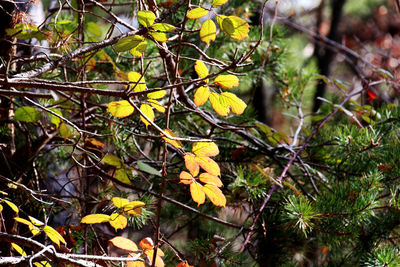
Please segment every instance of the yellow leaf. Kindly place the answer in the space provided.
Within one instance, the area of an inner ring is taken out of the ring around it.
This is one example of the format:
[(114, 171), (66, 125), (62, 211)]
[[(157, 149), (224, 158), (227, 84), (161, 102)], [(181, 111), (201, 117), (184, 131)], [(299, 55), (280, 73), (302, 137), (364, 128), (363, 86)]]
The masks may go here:
[(147, 47), (147, 39), (145, 39), (141, 42), (135, 47), (129, 50), (130, 54), (134, 57), (142, 57), (144, 52), (146, 51)]
[(38, 226), (43, 226), (44, 224), (44, 223), (37, 219), (33, 217), (29, 216), (28, 217), (32, 223), (33, 225)]
[(140, 116), (140, 118), (142, 121), (146, 126), (147, 129), (148, 125), (150, 125), (150, 122), (147, 120), (151, 120), (149, 121), (153, 122), (155, 117), (154, 112), (150, 105), (144, 104), (143, 103), (140, 107), (140, 109), (147, 118), (148, 119), (144, 118), (146, 117)]
[(112, 113), (110, 114), (116, 117), (126, 117), (130, 115), (134, 112), (134, 109), (132, 105), (126, 100), (121, 100), (123, 101), (114, 102), (110, 102), (108, 105), (108, 112)]
[(156, 16), (152, 11), (138, 11), (137, 14), (137, 18), (139, 23), (144, 26), (147, 27), (148, 27), (152, 26), (155, 20)]
[(212, 8), (214, 8), (222, 5), (226, 3), (227, 2), (229, 1), (227, 0), (213, 0), (212, 4)]
[(186, 171), (182, 171), (180, 174), (180, 183), (186, 184), (188, 185), (194, 182), (193, 176), (187, 172)]
[(197, 182), (194, 181), (194, 182), (190, 184), (190, 190), (192, 198), (194, 202), (198, 203), (198, 206), (204, 203), (205, 201), (205, 194), (202, 190), (202, 188), (203, 186)]
[(113, 197), (112, 200), (113, 204), (118, 208), (122, 208), (128, 204), (129, 204), (130, 201), (128, 199), (117, 197)]
[(249, 29), (249, 24), (247, 23), (242, 19), (236, 16), (227, 16), (229, 17), (225, 17), (220, 25), (223, 32), (233, 38), (238, 40), (242, 40), (247, 37), (248, 37)]
[(214, 83), (215, 84), (225, 89), (230, 89), (239, 85), (239, 79), (234, 75), (230, 75), (230, 74), (228, 75), (219, 75), (215, 78)]
[(213, 93), (210, 94), (209, 99), (211, 103), (214, 110), (221, 116), (227, 116), (229, 113), (229, 108), (223, 101), (222, 103), (218, 94), (213, 92)]
[(91, 214), (82, 218), (81, 223), (90, 224), (100, 223), (109, 222), (110, 220), (110, 216), (105, 214)]
[[(144, 77), (139, 73), (135, 72), (129, 72), (128, 75), (128, 80), (136, 83), (132, 83), (131, 86), (133, 88), (133, 91), (138, 92), (144, 91), (146, 90), (146, 86)], [(131, 91), (132, 89), (131, 90), (128, 91)]]
[(191, 9), (187, 14), (187, 18), (190, 19), (197, 19), (202, 17), (208, 14), (209, 11), (203, 8), (193, 8), (195, 9)]
[(196, 106), (200, 106), (207, 102), (208, 98), (209, 98), (210, 92), (209, 88), (206, 86), (200, 86), (196, 91), (194, 97), (194, 104), (195, 102)]
[(114, 213), (109, 216), (110, 218), (109, 222), (110, 224), (115, 230), (116, 231), (119, 229), (124, 229), (127, 225), (127, 218), (122, 214), (116, 213)]
[(191, 153), (188, 153), (184, 155), (185, 164), (186, 168), (190, 171), (191, 175), (195, 177), (196, 176), (198, 175), (200, 168), (199, 164), (195, 161), (195, 155)]
[(139, 244), (140, 247), (145, 250), (149, 250), (153, 249), (154, 245), (154, 244), (153, 240), (149, 237), (145, 237), (147, 238), (142, 239)]
[[(204, 63), (201, 61), (197, 60), (194, 67), (197, 74), (198, 74), (199, 78), (203, 78), (208, 76), (209, 74), (208, 70)], [(209, 79), (205, 79), (204, 82), (207, 83), (209, 82)]]
[(98, 140), (94, 138), (86, 138), (85, 141), (89, 142), (95, 146), (103, 148), (105, 148), (105, 144)]
[(175, 30), (175, 27), (172, 25), (165, 23), (156, 23), (151, 26), (154, 30), (162, 32), (166, 32)]
[(206, 184), (202, 189), (203, 191), (215, 206), (225, 207), (226, 203), (226, 199), (221, 190), (216, 186), (212, 184)]
[[(163, 267), (165, 266), (163, 261), (161, 257), (165, 255), (164, 254), (159, 248), (157, 251), (157, 254), (155, 262), (155, 266), (158, 267)], [(152, 262), (154, 257), (154, 250), (147, 250), (144, 252), (148, 258), (149, 262)], [(159, 254), (163, 253), (162, 254), (162, 255)]]
[(3, 210), (3, 207), (0, 203), (0, 212), (4, 211)]
[(43, 230), (50, 239), (59, 246), (60, 246), (60, 241), (65, 244), (66, 244), (66, 241), (64, 239), (56, 230), (49, 226), (45, 226), (43, 229)]
[(148, 99), (148, 101), (153, 108), (162, 113), (165, 113), (165, 109), (164, 106), (163, 106), (156, 100), (152, 99)]
[(14, 250), (15, 250), (21, 255), (25, 257), (27, 256), (26, 252), (18, 245), (14, 243), (11, 243), (12, 248), (14, 248)]
[(192, 151), (195, 155), (200, 156), (204, 156), (209, 157), (216, 156), (219, 154), (219, 150), (217, 145), (213, 142), (195, 142), (192, 147)]
[(156, 32), (152, 31), (148, 33), (157, 41), (160, 42), (168, 42), (168, 37), (166, 33), (162, 32)]
[(208, 157), (202, 156), (197, 156), (196, 155), (195, 160), (200, 166), (203, 169), (210, 174), (216, 176), (220, 176), (220, 169), (218, 165), (215, 161)]
[(39, 262), (35, 262), (32, 264), (36, 267), (51, 267), (51, 265), (46, 261), (41, 261)]
[(199, 177), (200, 181), (207, 184), (212, 184), (218, 187), (222, 187), (223, 185), (220, 179), (216, 176), (212, 175), (208, 173), (201, 173)]
[(212, 20), (208, 19), (203, 23), (201, 28), (200, 31), (200, 39), (208, 45), (210, 41), (215, 41), (216, 35), (216, 28), (215, 24)]
[(232, 94), (234, 93), (224, 92), (220, 94), (220, 98), (222, 98), (224, 102), (228, 104), (230, 107), (232, 112), (235, 114), (239, 115), (243, 113), (247, 106), (244, 101), (243, 101), (234, 94)]
[(16, 217), (13, 219), (16, 220), (16, 221), (24, 224), (28, 226), (29, 228), (29, 229), (33, 235), (37, 235), (40, 231), (40, 228), (39, 228), (35, 226), (29, 221), (22, 218)]
[(144, 202), (140, 201), (130, 201), (128, 204), (123, 207), (124, 212), (126, 212), (131, 215), (141, 215), (142, 213), (142, 209), (140, 209), (146, 205)]
[(19, 211), (18, 207), (13, 203), (9, 201), (4, 199), (3, 201), (16, 213), (20, 212)]
[(147, 97), (151, 99), (159, 99), (165, 96), (167, 92), (165, 91), (167, 90), (161, 90), (153, 92), (147, 94)]
[[(164, 136), (162, 138), (168, 143), (174, 147), (180, 149), (178, 148), (182, 148), (183, 146), (181, 142), (177, 140), (173, 140), (168, 138)], [(172, 137), (179, 137), (169, 129), (165, 129), (164, 132), (165, 132)]]
[(134, 242), (129, 239), (125, 238), (121, 236), (116, 236), (118, 237), (115, 237), (108, 241), (110, 242), (115, 246), (121, 249), (134, 252), (139, 250), (138, 249), (137, 245)]

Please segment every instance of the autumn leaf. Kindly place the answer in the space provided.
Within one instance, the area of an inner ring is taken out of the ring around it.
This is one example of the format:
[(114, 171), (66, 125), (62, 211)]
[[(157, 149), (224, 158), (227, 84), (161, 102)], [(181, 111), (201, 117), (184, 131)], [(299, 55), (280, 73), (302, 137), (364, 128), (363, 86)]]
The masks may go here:
[(219, 75), (215, 78), (214, 83), (215, 84), (225, 89), (230, 89), (239, 85), (239, 79), (234, 75), (228, 74), (230, 75)]
[(140, 242), (139, 245), (142, 249), (146, 250), (150, 250), (154, 248), (154, 244), (153, 240), (149, 237), (145, 237), (147, 238), (143, 238)]
[(226, 203), (226, 199), (221, 190), (216, 186), (212, 184), (205, 184), (202, 189), (203, 191), (215, 206), (225, 207)]
[[(163, 135), (163, 137), (162, 137), (165, 141), (171, 145), (176, 148), (178, 148), (178, 149), (183, 147), (182, 143), (178, 140), (173, 140)], [(179, 137), (176, 134), (169, 129), (165, 129), (164, 132), (165, 132), (172, 137)]]
[(179, 179), (180, 177), (180, 183), (189, 185), (194, 182), (193, 176), (189, 173), (185, 171), (182, 171), (180, 174)]
[[(132, 83), (131, 86), (132, 87), (134, 92), (138, 92), (145, 91), (146, 89), (145, 79), (144, 78), (140, 73), (136, 72), (129, 72), (128, 75), (128, 80), (135, 83)], [(128, 90), (131, 91), (132, 89)]]
[(60, 246), (60, 242), (66, 244), (66, 241), (64, 239), (56, 230), (49, 226), (45, 226), (43, 229), (43, 230), (50, 239), (59, 246)]
[(201, 168), (210, 174), (216, 176), (220, 176), (220, 170), (219, 166), (215, 161), (208, 157), (202, 156), (196, 156), (195, 159), (195, 161), (199, 164)]
[(211, 20), (209, 19), (204, 22), (203, 22), (202, 26), (200, 30), (200, 39), (208, 45), (209, 45), (210, 41), (215, 41), (216, 35), (216, 28), (215, 23)]
[[(209, 74), (208, 70), (204, 63), (201, 61), (197, 60), (194, 67), (196, 72), (199, 77), (200, 78), (204, 78), (208, 76)], [(209, 82), (209, 79), (205, 79), (204, 82), (207, 83)]]
[(248, 37), (249, 29), (249, 24), (247, 23), (242, 19), (236, 16), (227, 16), (229, 17), (225, 17), (220, 25), (221, 28), (224, 33), (228, 35), (232, 38), (239, 40), (243, 40), (244, 38)]
[(212, 92), (209, 97), (209, 99), (213, 108), (215, 112), (221, 116), (228, 116), (229, 112), (229, 106), (227, 106), (223, 101), (222, 103), (219, 94)]
[(81, 219), (81, 223), (90, 224), (100, 223), (109, 222), (111, 219), (109, 215), (103, 214), (91, 214), (86, 216)]
[(209, 11), (203, 8), (193, 8), (195, 9), (191, 9), (187, 14), (187, 18), (190, 19), (197, 19), (202, 17), (208, 14)]
[(142, 213), (142, 209), (140, 209), (146, 205), (144, 202), (140, 201), (130, 201), (128, 204), (123, 207), (123, 211), (126, 212), (131, 215), (141, 215)]
[(155, 30), (162, 32), (167, 32), (175, 30), (176, 28), (172, 25), (165, 23), (156, 23), (151, 26), (151, 27), (154, 31)]
[(164, 106), (161, 105), (157, 100), (153, 99), (149, 99), (147, 100), (153, 108), (162, 113), (165, 113), (165, 109)]
[(109, 221), (110, 225), (115, 229), (116, 232), (119, 229), (124, 229), (127, 225), (127, 218), (123, 215), (118, 213), (114, 213), (109, 216)]
[(224, 92), (220, 94), (220, 99), (223, 99), (224, 102), (230, 106), (231, 110), (234, 114), (240, 115), (243, 113), (247, 106), (246, 103), (239, 98), (234, 94), (229, 92)]
[(124, 164), (122, 160), (118, 157), (114, 155), (110, 154), (106, 154), (101, 161), (109, 165), (114, 166), (117, 168), (121, 168), (123, 165)]
[(116, 236), (118, 237), (115, 237), (108, 241), (110, 242), (115, 246), (121, 249), (134, 252), (139, 250), (138, 249), (137, 245), (134, 242), (129, 239), (125, 238), (121, 236)]
[(213, 0), (212, 3), (212, 8), (214, 8), (222, 5), (226, 3), (227, 2), (229, 1), (227, 0)]
[(198, 203), (198, 206), (204, 203), (205, 201), (205, 194), (202, 189), (203, 186), (197, 182), (194, 181), (194, 182), (190, 184), (190, 190), (192, 198), (194, 202)]
[(129, 204), (130, 201), (127, 199), (118, 197), (114, 197), (111, 199), (114, 205), (118, 208), (122, 208), (126, 205)]
[(27, 255), (25, 251), (18, 245), (14, 243), (11, 243), (12, 248), (18, 252), (21, 256), (27, 257)]
[(144, 11), (142, 10), (137, 12), (137, 16), (138, 22), (142, 25), (146, 27), (148, 27), (152, 26), (156, 18), (156, 15), (151, 11)]
[(198, 175), (200, 168), (199, 164), (195, 161), (195, 155), (191, 153), (186, 153), (184, 156), (185, 164), (186, 168), (190, 171), (191, 175), (195, 177), (196, 176)]
[(202, 182), (208, 184), (212, 184), (218, 187), (222, 187), (223, 185), (221, 181), (218, 177), (219, 176), (215, 176), (208, 173), (202, 173), (201, 175), (200, 173), (199, 180)]
[(19, 217), (14, 217), (14, 220), (20, 223), (27, 225), (29, 228), (29, 229), (33, 235), (37, 235), (40, 231), (40, 230), (41, 229), (36, 226), (32, 224), (33, 223), (29, 221)]
[(142, 121), (146, 126), (147, 129), (148, 125), (150, 125), (150, 122), (147, 120), (151, 120), (149, 121), (154, 122), (155, 115), (153, 110), (150, 105), (146, 104), (142, 104), (140, 107), (140, 109), (147, 118), (148, 119), (144, 118), (146, 117), (140, 116), (140, 118)]
[(219, 150), (217, 145), (213, 142), (195, 142), (192, 147), (192, 151), (195, 155), (200, 156), (204, 156), (209, 157), (216, 156), (219, 154)]
[(147, 97), (151, 99), (159, 99), (165, 96), (167, 92), (165, 91), (167, 90), (161, 90), (153, 92), (147, 94)]
[(206, 103), (209, 97), (210, 93), (209, 87), (207, 86), (200, 86), (196, 91), (194, 97), (194, 104), (195, 102), (196, 106), (200, 106)]
[(132, 105), (126, 100), (121, 100), (123, 101), (114, 102), (110, 102), (108, 105), (108, 112), (115, 117), (122, 118), (122, 117), (126, 117), (130, 115), (134, 112), (134, 109)]
[(16, 213), (20, 212), (19, 211), (18, 207), (13, 203), (10, 201), (3, 199), (5, 200), (1, 200), (3, 201)]
[(168, 42), (168, 37), (166, 33), (162, 32), (149, 32), (149, 33), (156, 41), (161, 42)]
[[(157, 251), (157, 255), (155, 261), (155, 266), (158, 267), (164, 267), (165, 265), (161, 257), (165, 255), (164, 254), (159, 248)], [(147, 257), (149, 262), (152, 262), (154, 257), (154, 250), (152, 249), (150, 250), (145, 250), (145, 252), (144, 252)]]

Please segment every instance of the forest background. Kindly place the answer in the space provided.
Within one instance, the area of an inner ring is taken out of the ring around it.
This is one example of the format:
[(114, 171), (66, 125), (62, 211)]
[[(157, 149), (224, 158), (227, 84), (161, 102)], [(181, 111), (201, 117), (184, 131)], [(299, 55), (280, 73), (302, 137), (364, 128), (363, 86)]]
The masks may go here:
[(371, 266), (399, 266), (400, 199), (398, 82), (400, 58), (400, 25), (399, 2), (394, 0), (268, 1), (211, 0), (207, 1), (173, 0), (116, 0), (16, 1), (8, 0), (0, 3), (0, 265), (39, 266)]

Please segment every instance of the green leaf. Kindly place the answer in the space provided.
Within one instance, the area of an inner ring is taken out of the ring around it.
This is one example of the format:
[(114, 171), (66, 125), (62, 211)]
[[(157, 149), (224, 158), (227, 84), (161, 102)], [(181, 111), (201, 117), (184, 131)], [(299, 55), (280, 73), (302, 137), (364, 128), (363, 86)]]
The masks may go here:
[(195, 9), (191, 9), (187, 14), (187, 18), (190, 19), (197, 19), (202, 17), (208, 14), (209, 12), (209, 11), (203, 8), (193, 8)]
[[(50, 123), (52, 123), (56, 125), (58, 128), (60, 123), (61, 123), (61, 119), (58, 117), (50, 113), (48, 113), (50, 117)], [(62, 116), (62, 112), (59, 109), (55, 108), (50, 108), (50, 110), (59, 115)]]
[(94, 22), (88, 22), (86, 26), (88, 31), (94, 35), (98, 37), (101, 37), (102, 33), (102, 32), (99, 26)]
[(131, 179), (133, 178), (132, 171), (128, 169), (122, 168), (120, 168), (116, 170), (115, 174), (115, 178), (119, 181), (126, 184), (131, 184)]
[(106, 154), (102, 160), (102, 162), (115, 167), (120, 168), (122, 167), (124, 163), (123, 162), (120, 158), (114, 155), (110, 154)]
[(35, 122), (41, 119), (41, 113), (33, 107), (27, 106), (23, 106), (18, 108), (17, 108), (14, 115), (15, 120), (25, 122)]
[(133, 48), (129, 51), (132, 56), (135, 57), (142, 57), (144, 52), (146, 51), (147, 47), (147, 40), (145, 39), (144, 41), (140, 42), (137, 46)]
[(130, 36), (120, 39), (114, 46), (114, 48), (116, 52), (122, 52), (127, 51), (136, 47), (145, 40), (144, 37), (137, 35), (132, 35), (134, 36)]
[(59, 127), (59, 131), (61, 136), (65, 139), (69, 138), (73, 136), (73, 128), (72, 130), (71, 126), (67, 125), (66, 123), (62, 122)]
[(150, 27), (154, 30), (162, 32), (167, 32), (172, 31), (176, 29), (175, 27), (169, 24), (165, 23), (156, 23), (154, 24)]
[(137, 14), (137, 18), (139, 23), (144, 26), (148, 28), (148, 27), (152, 26), (156, 18), (156, 15), (151, 11), (139, 11)]
[(137, 167), (138, 169), (147, 173), (152, 174), (157, 176), (161, 176), (160, 171), (141, 161), (137, 161)]

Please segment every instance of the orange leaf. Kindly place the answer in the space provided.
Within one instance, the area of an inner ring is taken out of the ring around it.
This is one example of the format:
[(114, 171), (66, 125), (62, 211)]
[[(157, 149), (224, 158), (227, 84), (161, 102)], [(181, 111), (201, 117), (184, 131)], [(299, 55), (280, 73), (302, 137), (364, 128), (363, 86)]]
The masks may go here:
[(191, 153), (186, 153), (184, 157), (185, 163), (186, 168), (190, 171), (191, 175), (195, 177), (196, 176), (198, 175), (200, 168), (199, 164), (195, 161), (195, 155)]
[(193, 183), (193, 179), (192, 175), (187, 172), (183, 171), (180, 174), (180, 183), (186, 184), (188, 185), (192, 183)]
[(119, 229), (124, 229), (127, 225), (127, 218), (122, 214), (116, 213), (114, 213), (110, 215), (110, 219), (109, 222), (112, 227), (117, 231)]
[(129, 239), (120, 236), (116, 236), (118, 237), (115, 237), (110, 240), (109, 241), (115, 246), (121, 249), (134, 252), (139, 250), (138, 249), (137, 245), (134, 242)]
[(215, 156), (219, 154), (219, 150), (217, 145), (213, 142), (196, 142), (193, 144), (192, 151), (196, 156), (203, 156), (210, 157)]
[[(144, 259), (138, 258), (141, 260), (135, 261), (127, 261), (127, 265), (125, 266), (130, 267), (146, 267), (145, 262), (143, 261), (139, 261)], [(136, 254), (132, 254), (132, 256), (130, 255), (126, 256), (129, 258), (129, 257), (133, 257), (137, 255)]]
[[(168, 138), (164, 136), (162, 138), (168, 143), (176, 148), (181, 148), (183, 147), (182, 143), (178, 140), (173, 140)], [(179, 137), (169, 129), (165, 129), (164, 131), (172, 137)]]
[(201, 173), (199, 177), (200, 181), (207, 184), (212, 184), (218, 187), (222, 187), (223, 185), (220, 179), (216, 176), (212, 175), (208, 173)]
[(179, 263), (176, 267), (194, 267), (191, 265), (189, 265), (186, 261), (184, 262)]
[(194, 97), (194, 104), (195, 102), (196, 106), (200, 106), (206, 103), (208, 99), (210, 94), (210, 90), (209, 90), (208, 86), (200, 86), (196, 91)]
[[(157, 254), (155, 262), (155, 266), (158, 267), (163, 267), (165, 266), (163, 261), (161, 257), (165, 255), (164, 254), (159, 248), (157, 251)], [(149, 262), (152, 262), (154, 257), (154, 251), (152, 248), (151, 250), (147, 250), (144, 252), (148, 258)]]
[(194, 182), (190, 184), (190, 190), (192, 198), (194, 202), (198, 203), (198, 206), (204, 203), (205, 201), (205, 194), (202, 189), (203, 186), (197, 182)]
[(210, 174), (216, 176), (220, 176), (220, 169), (218, 165), (215, 161), (208, 157), (202, 156), (197, 156), (196, 155), (195, 160), (201, 167), (203, 169)]
[(202, 189), (203, 191), (215, 206), (218, 206), (225, 207), (226, 203), (226, 199), (221, 190), (216, 186), (212, 184), (206, 184)]
[(154, 245), (154, 244), (153, 240), (149, 237), (145, 237), (147, 238), (142, 239), (139, 244), (139, 246), (143, 249), (148, 250), (153, 249)]

